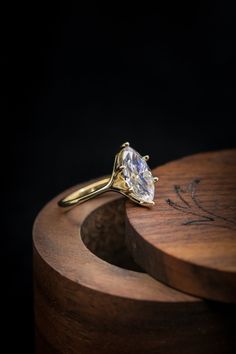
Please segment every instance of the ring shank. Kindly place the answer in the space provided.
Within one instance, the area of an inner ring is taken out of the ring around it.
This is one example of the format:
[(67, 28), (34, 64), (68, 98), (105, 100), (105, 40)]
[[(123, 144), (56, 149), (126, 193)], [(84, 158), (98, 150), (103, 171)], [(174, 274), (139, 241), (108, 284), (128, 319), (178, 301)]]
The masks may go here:
[(110, 177), (106, 177), (102, 179), (85, 186), (77, 190), (69, 195), (58, 202), (58, 205), (63, 208), (65, 208), (72, 207), (81, 203), (93, 197), (103, 193), (109, 190), (110, 184)]

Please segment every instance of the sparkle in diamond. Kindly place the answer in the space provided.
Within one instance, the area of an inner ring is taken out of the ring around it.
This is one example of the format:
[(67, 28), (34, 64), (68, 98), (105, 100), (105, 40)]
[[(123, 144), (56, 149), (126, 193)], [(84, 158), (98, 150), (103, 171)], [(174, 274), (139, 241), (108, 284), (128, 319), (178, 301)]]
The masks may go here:
[(127, 184), (129, 188), (133, 188), (133, 193), (136, 198), (144, 202), (149, 202), (153, 201), (154, 197), (154, 192), (155, 190), (153, 178), (151, 171), (146, 162), (141, 156), (140, 154), (130, 147), (125, 147), (122, 152), (121, 163), (124, 167), (123, 174)]

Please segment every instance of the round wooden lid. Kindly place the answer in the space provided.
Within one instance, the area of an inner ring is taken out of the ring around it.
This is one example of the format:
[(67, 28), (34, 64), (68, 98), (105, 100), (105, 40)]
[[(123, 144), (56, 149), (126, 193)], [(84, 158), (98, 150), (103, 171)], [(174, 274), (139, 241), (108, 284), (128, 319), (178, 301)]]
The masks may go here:
[(140, 208), (129, 202), (126, 205), (127, 216), (126, 229), (127, 244), (136, 262), (155, 278), (177, 289), (200, 297), (227, 302), (236, 302), (236, 150), (227, 150), (225, 151), (204, 153), (191, 156), (169, 163), (155, 169), (153, 174), (161, 178), (156, 185), (156, 205), (152, 208)]

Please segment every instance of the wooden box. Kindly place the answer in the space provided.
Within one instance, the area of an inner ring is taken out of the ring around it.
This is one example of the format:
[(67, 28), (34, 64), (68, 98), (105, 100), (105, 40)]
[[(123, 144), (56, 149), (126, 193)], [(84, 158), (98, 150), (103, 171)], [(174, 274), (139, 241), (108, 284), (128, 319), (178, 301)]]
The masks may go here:
[[(235, 305), (205, 300), (172, 288), (148, 275), (133, 260), (126, 246), (125, 224), (131, 222), (126, 216), (124, 200), (117, 195), (107, 193), (63, 214), (56, 205), (61, 195), (48, 203), (38, 216), (34, 226), (33, 238), (34, 250), (35, 317), (36, 327), (36, 353), (41, 354), (57, 353), (90, 354), (132, 354), (157, 353), (170, 354), (194, 354), (236, 353), (235, 330), (236, 326)], [(140, 247), (134, 253), (136, 238), (130, 237), (129, 248), (140, 263)], [(128, 204), (128, 218), (135, 217), (133, 212)]]

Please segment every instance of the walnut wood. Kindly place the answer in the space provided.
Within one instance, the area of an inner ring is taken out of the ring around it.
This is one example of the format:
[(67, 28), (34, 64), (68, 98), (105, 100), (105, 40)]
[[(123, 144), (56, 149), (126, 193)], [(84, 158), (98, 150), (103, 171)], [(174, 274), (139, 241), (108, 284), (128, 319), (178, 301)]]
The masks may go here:
[(227, 302), (236, 302), (236, 150), (220, 151), (194, 155), (169, 163), (154, 170), (154, 175), (160, 176), (160, 180), (156, 187), (156, 206), (151, 209), (139, 208), (127, 202), (127, 245), (136, 262), (146, 270), (152, 276), (177, 289), (200, 297)]
[(155, 280), (141, 270), (132, 260), (125, 247), (124, 200), (114, 194), (107, 194), (85, 203), (64, 214), (57, 206), (57, 202), (63, 195), (56, 197), (41, 211), (35, 223), (33, 240), (34, 248), (35, 317), (36, 325), (36, 354), (61, 353), (91, 354), (146, 353), (175, 353), (179, 351), (184, 354), (199, 353), (235, 353), (234, 333), (232, 329), (235, 325), (235, 309), (231, 306), (218, 306), (174, 290)]

